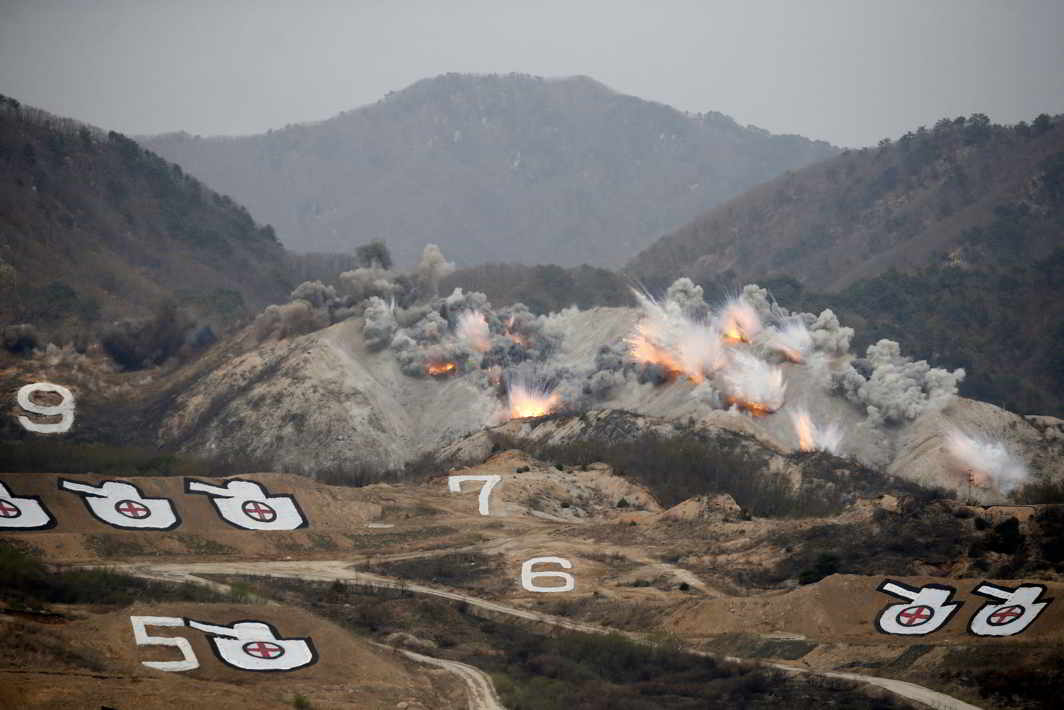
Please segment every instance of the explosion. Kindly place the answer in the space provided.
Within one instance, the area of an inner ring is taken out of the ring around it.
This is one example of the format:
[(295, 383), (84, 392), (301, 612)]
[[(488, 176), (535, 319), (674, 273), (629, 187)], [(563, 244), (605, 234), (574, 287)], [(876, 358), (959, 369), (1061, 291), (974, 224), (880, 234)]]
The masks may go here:
[(1008, 493), (1026, 480), (1029, 475), (1025, 462), (1010, 452), (1002, 442), (968, 435), (956, 429), (951, 429), (945, 433), (945, 450), (955, 471), (967, 476), (968, 483), (979, 488), (988, 488), (995, 486), (1003, 493)]
[(746, 353), (738, 352), (733, 354), (731, 363), (722, 375), (726, 388), (728, 402), (741, 408), (755, 416), (762, 416), (773, 413), (783, 406), (786, 388), (781, 368), (774, 366)]
[(838, 455), (843, 433), (837, 423), (833, 422), (822, 428), (818, 427), (813, 421), (807, 409), (802, 407), (789, 410), (789, 414), (799, 440), (799, 449), (808, 452), (819, 450)]
[(431, 362), (427, 364), (425, 370), (426, 374), (435, 377), (443, 377), (455, 373), (457, 370), (457, 363), (452, 361), (448, 361), (446, 362)]
[(762, 322), (758, 312), (747, 300), (740, 296), (728, 299), (717, 318), (718, 326), (726, 341), (734, 343), (749, 343), (762, 331)]
[(784, 358), (793, 363), (803, 363), (813, 347), (813, 341), (804, 321), (799, 318), (788, 318), (773, 335), (769, 343), (770, 347), (782, 354)]
[(669, 301), (662, 305), (649, 296), (632, 289), (644, 312), (644, 318), (637, 327), (636, 332), (626, 339), (631, 357), (638, 362), (656, 364), (664, 368), (670, 377), (681, 375), (686, 377), (696, 384), (702, 383), (706, 376), (722, 366), (723, 357), (720, 345), (720, 336), (715, 326), (695, 320), (685, 314), (679, 304)]
[(491, 339), (489, 326), (485, 317), (480, 311), (464, 311), (459, 315), (455, 329), (456, 336), (473, 350), (483, 353), (491, 349)]
[(520, 382), (511, 382), (508, 391), (510, 418), (540, 417), (550, 413), (561, 403), (559, 395), (542, 387), (533, 387)]

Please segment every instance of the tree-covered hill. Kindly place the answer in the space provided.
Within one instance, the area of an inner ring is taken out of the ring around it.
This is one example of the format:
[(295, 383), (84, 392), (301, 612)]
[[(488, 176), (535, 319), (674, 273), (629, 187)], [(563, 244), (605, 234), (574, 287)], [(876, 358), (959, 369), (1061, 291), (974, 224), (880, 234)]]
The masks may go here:
[(745, 280), (785, 275), (816, 289), (836, 291), (861, 279), (881, 275), (892, 268), (907, 270), (951, 261), (964, 266), (995, 263), (1032, 264), (1060, 244), (1064, 204), (1064, 120), (1042, 114), (1030, 124), (993, 125), (985, 115), (976, 114), (968, 118), (942, 119), (932, 129), (920, 128), (895, 141), (883, 140), (878, 147), (845, 152), (834, 158), (777, 178), (709, 211), (690, 224), (660, 239), (633, 259), (625, 270), (648, 283), (659, 285), (685, 274), (697, 279), (731, 278)]
[(0, 99), (0, 324), (29, 324), (48, 340), (62, 343), (101, 331), (110, 320), (147, 317), (169, 302), (217, 329), (285, 297), (292, 287), (289, 258), (270, 227), (255, 223), (246, 210), (127, 137), (54, 116), (4, 96)]
[(383, 238), (401, 266), (413, 264), (425, 243), (436, 243), (461, 266), (498, 262), (618, 266), (663, 233), (682, 225), (709, 207), (788, 170), (834, 155), (838, 151), (825, 143), (743, 127), (720, 113), (690, 115), (658, 103), (622, 95), (584, 76), (552, 81), (526, 75), (486, 76), (447, 74), (415, 83), (372, 104), (315, 124), (293, 125), (253, 137), (205, 138), (173, 134), (143, 139), (142, 143), (248, 207), (255, 218), (275, 225), (288, 247), (300, 251), (347, 251), (355, 244)]

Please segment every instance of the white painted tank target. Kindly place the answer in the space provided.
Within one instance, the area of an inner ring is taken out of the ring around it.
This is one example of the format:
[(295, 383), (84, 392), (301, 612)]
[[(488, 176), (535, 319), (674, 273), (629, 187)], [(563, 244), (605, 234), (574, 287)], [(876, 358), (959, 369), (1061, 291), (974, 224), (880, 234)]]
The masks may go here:
[(188, 619), (188, 625), (192, 628), (205, 632), (217, 657), (225, 664), (242, 670), (263, 672), (296, 670), (316, 663), (319, 658), (310, 638), (281, 638), (275, 628), (266, 622), (250, 620), (234, 622), (231, 626), (219, 626)]
[(110, 526), (123, 529), (169, 530), (178, 527), (181, 521), (172, 502), (165, 498), (149, 498), (144, 496), (134, 484), (118, 481), (105, 481), (98, 485), (87, 484), (60, 478), (57, 485), (60, 489), (79, 494), (92, 515)]
[(208, 495), (221, 518), (229, 524), (242, 529), (264, 531), (272, 530), (276, 531), (293, 530), (309, 526), (308, 522), (295, 498), (290, 495), (271, 495), (265, 487), (256, 482), (239, 479), (229, 479), (224, 485), (218, 486), (191, 479), (185, 479), (185, 491), (189, 493), (203, 493)]
[(177, 648), (182, 653), (182, 661), (141, 661), (142, 665), (158, 670), (169, 672), (181, 672), (193, 670), (199, 667), (199, 663), (189, 641), (185, 638), (152, 636), (147, 633), (146, 626), (183, 627), (187, 624), (184, 618), (176, 617), (139, 616), (131, 616), (130, 620), (133, 630), (135, 644), (139, 646), (157, 645)]
[(35, 530), (49, 529), (56, 525), (56, 520), (37, 496), (18, 496), (12, 493), (3, 482), (0, 482), (0, 529)]
[[(24, 428), (31, 432), (48, 434), (55, 433), (64, 433), (69, 431), (74, 421), (75, 405), (75, 399), (73, 393), (65, 386), (44, 382), (40, 382), (22, 386), (17, 392), (16, 397), (19, 406), (27, 412), (48, 417), (60, 416), (59, 422), (43, 423), (36, 422), (24, 416), (19, 416), (18, 421)], [(43, 405), (32, 401), (32, 395), (45, 392), (59, 394), (62, 401), (56, 405)]]
[(985, 581), (974, 589), (974, 593), (992, 600), (985, 603), (973, 615), (969, 622), (968, 629), (970, 633), (979, 636), (1011, 636), (1025, 631), (1053, 600), (1045, 598), (1046, 586), (1036, 584), (1024, 585), (1013, 588), (999, 586)]
[[(575, 587), (575, 578), (567, 572), (549, 571), (536, 572), (532, 569), (535, 564), (557, 564), (566, 569), (570, 569), (574, 566), (569, 560), (555, 556), (542, 556), (529, 559), (522, 564), (520, 582), (523, 589), (530, 592), (549, 593), (555, 593), (572, 591)], [(539, 586), (534, 580), (544, 577), (560, 578), (564, 583), (560, 586)]]
[(448, 477), (448, 487), (450, 492), (461, 493), (461, 483), (468, 481), (477, 481), (485, 483), (480, 490), (478, 498), (479, 510), (480, 515), (490, 516), (490, 497), (493, 489), (501, 480), (501, 476), (496, 474), (494, 475), (453, 475)]
[(932, 633), (945, 625), (959, 609), (962, 603), (950, 601), (956, 590), (948, 586), (932, 584), (917, 588), (892, 580), (884, 580), (876, 590), (904, 600), (906, 602), (889, 605), (882, 610), (876, 620), (876, 628), (882, 633), (894, 635), (924, 635)]

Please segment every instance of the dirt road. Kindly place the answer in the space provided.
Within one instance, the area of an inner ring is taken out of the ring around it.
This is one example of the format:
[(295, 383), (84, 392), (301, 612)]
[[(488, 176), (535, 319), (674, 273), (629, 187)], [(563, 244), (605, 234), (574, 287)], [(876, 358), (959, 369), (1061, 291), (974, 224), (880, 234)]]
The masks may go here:
[[(475, 667), (454, 661), (436, 658), (405, 650), (399, 649), (401, 654), (414, 661), (439, 667), (459, 677), (466, 686), (469, 693), (469, 710), (506, 710), (497, 696), (494, 686), (489, 676)], [(386, 646), (382, 648), (391, 648)]]
[[(457, 601), (491, 612), (569, 630), (598, 634), (619, 633), (638, 641), (645, 640), (639, 635), (514, 607), (481, 599), (465, 594), (350, 569), (350, 561), (282, 561), (278, 562), (220, 562), (173, 564), (142, 563), (111, 566), (128, 573), (151, 579), (213, 584), (197, 575), (212, 574), (294, 578), (312, 581), (340, 581), (373, 588), (395, 589)], [(814, 671), (781, 664), (768, 664), (786, 671), (808, 673), (860, 682), (880, 687), (901, 697), (921, 703), (937, 710), (981, 710), (980, 708), (934, 690), (905, 681), (848, 673)], [(502, 710), (489, 678), (476, 669), (454, 662), (431, 659), (432, 663), (461, 675), (470, 689), (472, 710)], [(713, 656), (698, 651), (700, 655)]]

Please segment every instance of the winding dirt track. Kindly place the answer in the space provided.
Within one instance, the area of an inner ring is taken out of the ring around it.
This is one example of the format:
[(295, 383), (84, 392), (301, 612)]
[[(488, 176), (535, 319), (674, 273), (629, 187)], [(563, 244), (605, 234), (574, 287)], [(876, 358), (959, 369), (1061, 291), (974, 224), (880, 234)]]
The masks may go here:
[[(293, 578), (311, 581), (341, 581), (371, 588), (396, 589), (465, 603), (490, 612), (575, 631), (600, 634), (619, 633), (637, 641), (644, 641), (640, 635), (517, 608), (460, 593), (350, 569), (349, 561), (277, 561), (271, 562), (216, 562), (172, 564), (137, 563), (110, 567), (144, 578), (166, 581), (185, 581), (225, 589), (224, 585), (219, 585), (196, 575), (211, 574)], [(780, 664), (767, 664), (784, 671), (796, 673), (807, 673), (859, 682), (879, 687), (906, 699), (916, 701), (937, 710), (982, 710), (980, 708), (934, 690), (904, 681), (849, 673), (813, 671)], [(408, 657), (444, 668), (459, 676), (470, 690), (470, 710), (505, 710), (499, 701), (489, 677), (471, 666), (403, 651)], [(714, 657), (713, 654), (691, 650), (699, 655)], [(743, 660), (729, 656), (728, 660)]]
[[(454, 661), (427, 656), (410, 651), (399, 649), (400, 653), (413, 661), (439, 667), (459, 677), (466, 686), (469, 693), (468, 710), (506, 710), (497, 696), (494, 686), (489, 676), (481, 670), (469, 665)], [(392, 650), (391, 647), (381, 646)]]

